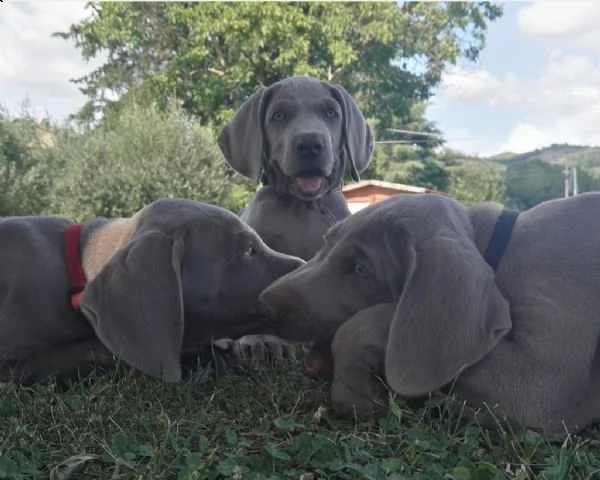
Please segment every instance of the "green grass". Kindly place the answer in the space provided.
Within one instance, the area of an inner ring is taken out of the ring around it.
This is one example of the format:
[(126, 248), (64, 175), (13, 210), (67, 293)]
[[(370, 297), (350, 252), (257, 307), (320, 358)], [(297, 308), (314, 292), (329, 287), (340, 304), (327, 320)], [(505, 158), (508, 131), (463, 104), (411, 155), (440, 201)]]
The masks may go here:
[[(248, 479), (493, 479), (516, 478), (575, 479), (600, 478), (600, 435), (593, 430), (580, 437), (571, 437), (562, 443), (552, 443), (533, 431), (519, 434), (484, 431), (477, 424), (461, 419), (459, 410), (448, 408), (442, 397), (432, 397), (423, 409), (413, 410), (392, 399), (387, 416), (369, 422), (341, 421), (329, 412), (328, 385), (303, 377), (297, 365), (287, 365), (241, 371), (215, 378), (201, 385), (188, 382), (178, 386), (166, 385), (121, 368), (113, 374), (82, 380), (63, 392), (51, 385), (31, 389), (10, 387), (0, 393), (0, 479), (212, 479), (217, 478)], [(72, 467), (77, 464), (77, 454), (81, 463), (74, 470), (67, 465), (53, 471), (54, 467), (71, 458)]]

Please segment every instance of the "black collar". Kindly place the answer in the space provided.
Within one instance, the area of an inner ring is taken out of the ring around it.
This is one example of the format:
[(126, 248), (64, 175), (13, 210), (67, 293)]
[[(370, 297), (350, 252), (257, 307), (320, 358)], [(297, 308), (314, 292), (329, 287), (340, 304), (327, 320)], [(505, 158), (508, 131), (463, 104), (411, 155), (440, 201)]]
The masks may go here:
[(498, 218), (486, 249), (484, 256), (485, 261), (496, 271), (502, 259), (505, 252), (513, 230), (513, 228), (520, 213), (517, 210), (503, 209)]

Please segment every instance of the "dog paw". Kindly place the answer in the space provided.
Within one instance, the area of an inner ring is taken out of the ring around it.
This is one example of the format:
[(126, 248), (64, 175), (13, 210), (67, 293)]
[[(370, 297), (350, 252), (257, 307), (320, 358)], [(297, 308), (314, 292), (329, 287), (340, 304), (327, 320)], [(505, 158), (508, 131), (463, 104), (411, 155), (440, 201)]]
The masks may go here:
[(230, 354), (234, 360), (240, 363), (248, 363), (253, 364), (269, 362), (276, 362), (288, 359), (296, 359), (296, 351), (294, 345), (274, 335), (247, 335), (237, 339), (220, 339), (212, 343), (215, 347)]

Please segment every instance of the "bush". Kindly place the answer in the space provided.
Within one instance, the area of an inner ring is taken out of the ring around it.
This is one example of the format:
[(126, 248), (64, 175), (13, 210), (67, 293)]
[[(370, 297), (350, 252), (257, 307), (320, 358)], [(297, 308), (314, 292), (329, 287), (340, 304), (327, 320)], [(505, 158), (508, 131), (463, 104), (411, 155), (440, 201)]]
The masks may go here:
[(226, 164), (210, 130), (197, 124), (178, 107), (171, 105), (166, 111), (162, 111), (155, 105), (144, 106), (130, 104), (112, 121), (101, 127), (81, 133), (64, 129), (56, 139), (55, 153), (60, 156), (64, 163), (62, 174), (57, 179), (48, 213), (62, 215), (77, 221), (98, 216), (110, 217), (129, 216), (144, 206), (161, 197), (183, 197), (220, 205), (234, 209), (239, 208), (237, 203), (246, 200), (237, 187), (235, 202), (229, 202), (232, 190), (232, 171)]
[(22, 114), (17, 118), (10, 116), (6, 110), (0, 107), (0, 216), (27, 215), (36, 215), (43, 211), (47, 205), (53, 186), (52, 181), (59, 166), (51, 140), (54, 127), (47, 121), (37, 122), (25, 105)]

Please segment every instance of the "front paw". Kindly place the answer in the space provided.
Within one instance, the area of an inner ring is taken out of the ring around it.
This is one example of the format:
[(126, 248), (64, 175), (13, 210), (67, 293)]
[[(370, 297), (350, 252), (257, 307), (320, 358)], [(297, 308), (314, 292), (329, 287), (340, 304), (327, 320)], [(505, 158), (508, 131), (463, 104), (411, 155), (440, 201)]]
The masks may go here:
[(296, 358), (296, 351), (294, 345), (274, 335), (247, 335), (235, 340), (231, 339), (220, 339), (214, 342), (215, 346), (232, 357), (237, 363), (246, 364), (259, 364), (267, 362), (278, 362), (283, 360)]

